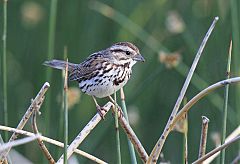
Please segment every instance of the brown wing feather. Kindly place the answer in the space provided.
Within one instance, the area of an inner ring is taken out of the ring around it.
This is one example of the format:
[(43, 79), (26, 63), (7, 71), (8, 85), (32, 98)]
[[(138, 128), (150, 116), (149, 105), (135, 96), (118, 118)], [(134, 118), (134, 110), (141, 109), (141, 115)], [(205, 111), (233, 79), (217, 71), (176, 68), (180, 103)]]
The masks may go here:
[(94, 54), (90, 56), (84, 61), (85, 62), (79, 64), (69, 75), (69, 80), (78, 80), (82, 78), (87, 78), (93, 75), (97, 70), (101, 69), (102, 65), (104, 62), (109, 60), (109, 59), (104, 57), (100, 54)]

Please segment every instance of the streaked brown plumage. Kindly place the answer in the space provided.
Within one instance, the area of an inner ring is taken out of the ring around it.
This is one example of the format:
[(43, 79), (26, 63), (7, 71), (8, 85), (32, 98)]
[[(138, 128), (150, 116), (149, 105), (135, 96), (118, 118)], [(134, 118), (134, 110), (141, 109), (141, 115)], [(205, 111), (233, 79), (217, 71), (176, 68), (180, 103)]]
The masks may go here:
[[(144, 58), (141, 56), (137, 47), (131, 43), (127, 42), (119, 42), (106, 49), (92, 54), (86, 60), (79, 64), (68, 63), (69, 79), (73, 81), (78, 81), (81, 91), (87, 94), (92, 96), (96, 104), (97, 108), (100, 108), (96, 101), (95, 97), (101, 98), (106, 97), (112, 95), (116, 91), (117, 91), (125, 85), (130, 78), (132, 71), (132, 66), (138, 61), (144, 61)], [(44, 65), (59, 69), (65, 69), (66, 65), (65, 61), (58, 60), (44, 61)]]

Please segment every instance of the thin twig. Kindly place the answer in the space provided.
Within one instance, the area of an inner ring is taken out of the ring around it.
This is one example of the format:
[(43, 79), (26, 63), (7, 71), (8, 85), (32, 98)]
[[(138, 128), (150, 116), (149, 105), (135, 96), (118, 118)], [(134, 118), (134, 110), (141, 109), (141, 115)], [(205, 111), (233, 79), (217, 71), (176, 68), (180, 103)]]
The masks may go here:
[(177, 113), (181, 103), (183, 99), (189, 84), (194, 72), (200, 58), (204, 48), (210, 35), (214, 28), (216, 23), (217, 22), (219, 18), (217, 17), (215, 17), (209, 29), (204, 38), (196, 55), (192, 65), (190, 69), (184, 84), (179, 96), (173, 109), (166, 126), (161, 136), (157, 142), (154, 148), (151, 153), (149, 158), (147, 162), (148, 164), (151, 163), (156, 163), (158, 159), (161, 152), (163, 146), (170, 131), (169, 127)]
[(148, 157), (148, 155), (145, 150), (141, 143), (132, 129), (124, 117), (120, 117), (119, 120), (121, 126), (134, 146), (140, 157), (144, 163), (147, 161)]
[[(226, 138), (225, 143), (228, 142), (239, 135), (240, 135), (240, 125)], [(202, 163), (206, 164), (209, 164), (221, 153), (219, 152), (215, 154), (207, 159)]]
[[(64, 110), (64, 164), (67, 164), (67, 155), (68, 139), (68, 104), (67, 100), (68, 96), (68, 81), (67, 83), (68, 79), (68, 60), (67, 58), (66, 65), (65, 73), (64, 82), (64, 87), (63, 98), (64, 106), (63, 104)], [(68, 55), (67, 54), (67, 50), (65, 47), (64, 54)]]
[(201, 136), (199, 150), (199, 154), (198, 158), (200, 158), (205, 155), (206, 147), (207, 140), (208, 126), (209, 120), (206, 116), (202, 116), (202, 125)]
[(220, 81), (206, 88), (199, 93), (188, 102), (180, 111), (176, 116), (173, 121), (170, 125), (170, 127), (169, 125), (170, 130), (174, 127), (178, 120), (183, 117), (183, 115), (187, 113), (195, 103), (196, 103), (202, 98), (213, 91), (228, 84), (232, 84), (239, 83), (240, 81), (240, 77), (234, 77), (236, 78), (232, 78), (225, 80)]
[[(122, 111), (120, 107), (120, 105), (119, 107), (117, 103), (118, 111), (119, 122), (124, 131), (127, 135), (131, 142), (134, 146), (138, 154), (144, 163), (146, 163), (147, 159), (148, 159), (148, 155), (145, 150), (140, 141), (137, 137), (133, 130), (126, 119), (123, 117), (121, 112), (119, 111)], [(115, 102), (114, 101), (110, 95), (109, 97), (111, 101), (111, 102)]]
[[(27, 131), (21, 130), (20, 130), (13, 128), (5, 126), (0, 125), (0, 130), (8, 131), (10, 132), (17, 133), (22, 135), (31, 136), (35, 136), (35, 134)], [(97, 163), (104, 164), (105, 164), (107, 163), (103, 161), (83, 151), (78, 149), (77, 148), (74, 152), (91, 160)], [(63, 148), (64, 146), (64, 144), (63, 143), (52, 139), (44, 136), (40, 136), (40, 140), (41, 139), (46, 142), (50, 143)]]
[[(127, 109), (125, 101), (125, 97), (123, 88), (120, 89), (120, 94), (122, 105), (123, 112), (126, 120), (129, 124)], [(137, 164), (137, 161), (135, 152), (134, 147), (130, 140), (131, 139), (126, 138), (128, 139), (128, 145), (130, 153), (131, 161), (132, 164)]]
[[(84, 128), (77, 136), (69, 146), (68, 145), (67, 152), (67, 159), (68, 159), (82, 142), (88, 135), (96, 126), (102, 119), (102, 118), (99, 114), (98, 112), (89, 122)], [(105, 104), (103, 108), (105, 109), (103, 115), (104, 117), (106, 114), (110, 109), (110, 108), (114, 106), (111, 102), (107, 102), (109, 103)], [(62, 155), (57, 162), (57, 163), (62, 164), (64, 159), (63, 155)]]
[[(18, 125), (16, 129), (23, 129), (23, 128), (30, 117), (32, 113), (34, 110), (38, 111), (42, 103), (44, 98), (44, 96), (47, 90), (50, 86), (51, 85), (47, 82), (44, 83), (44, 84), (37, 95), (36, 96), (34, 100), (33, 99), (31, 104), (22, 118)], [(4, 158), (5, 160), (5, 158), (10, 150), (11, 148), (10, 146), (7, 150), (0, 155), (0, 160), (1, 158), (0, 164)], [(17, 133), (13, 133), (10, 139), (9, 138), (9, 142), (13, 141), (14, 140), (18, 137), (18, 134)], [(36, 109), (37, 107), (38, 109)]]
[(235, 142), (239, 140), (240, 140), (240, 135), (231, 140), (216, 148), (205, 155), (192, 163), (195, 164), (199, 164), (201, 163), (208, 158), (218, 152), (224, 149)]
[[(227, 123), (228, 107), (228, 101), (229, 89), (229, 85), (227, 85), (225, 86), (224, 103), (223, 117), (223, 121), (222, 138), (222, 142), (220, 143), (224, 143), (225, 141), (226, 135)], [(228, 56), (227, 68), (227, 72), (226, 79), (229, 79), (230, 77), (231, 66), (231, 62), (232, 46), (232, 42), (231, 40), (230, 44)], [(224, 164), (225, 162), (225, 148), (221, 153), (221, 163)]]
[[(183, 156), (184, 160), (184, 164), (188, 164), (188, 115), (186, 115), (188, 114), (184, 115), (183, 125), (184, 131), (183, 130), (184, 136), (184, 149), (183, 147), (184, 151), (184, 158)], [(187, 104), (187, 98), (185, 97), (183, 101), (183, 106)]]
[(36, 136), (25, 137), (27, 138), (20, 139), (6, 143), (7, 144), (2, 144), (0, 148), (0, 153), (6, 150), (7, 149), (17, 146), (25, 144), (33, 141), (40, 137), (40, 135), (38, 134), (34, 135)]
[[(12, 161), (9, 155), (7, 156), (7, 160), (4, 160), (3, 164), (12, 164)], [(4, 143), (3, 139), (0, 133), (0, 148), (3, 143), (4, 145)], [(6, 132), (7, 134), (7, 131)]]
[(184, 164), (188, 164), (188, 139), (187, 134), (188, 133), (184, 132)]
[[(40, 148), (43, 152), (45, 156), (49, 162), (49, 163), (54, 164), (55, 162), (53, 158), (45, 145), (42, 139), (41, 138), (37, 138), (37, 141), (40, 147)], [(36, 117), (37, 111), (34, 111), (32, 115), (32, 128), (35, 134), (39, 134), (38, 127), (37, 129)]]

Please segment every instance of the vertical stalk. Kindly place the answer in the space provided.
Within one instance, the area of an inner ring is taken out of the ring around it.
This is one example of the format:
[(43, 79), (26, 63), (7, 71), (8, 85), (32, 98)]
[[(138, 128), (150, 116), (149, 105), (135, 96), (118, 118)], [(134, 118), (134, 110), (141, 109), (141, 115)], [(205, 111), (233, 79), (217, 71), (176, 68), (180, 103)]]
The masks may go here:
[(118, 115), (118, 110), (116, 100), (116, 92), (114, 92), (114, 101), (115, 105), (114, 103), (115, 113), (115, 122), (116, 136), (117, 153), (117, 163), (120, 164), (121, 164), (121, 157), (120, 142), (119, 130)]
[[(54, 56), (55, 37), (56, 22), (57, 10), (57, 0), (51, 0), (50, 16), (49, 21), (49, 25), (48, 48), (48, 54), (47, 58), (50, 59), (52, 59)], [(46, 122), (45, 120), (46, 126), (47, 128), (45, 129), (50, 129), (50, 108), (51, 96), (49, 96), (46, 102)], [(46, 77), (47, 81), (50, 81), (52, 73), (52, 71), (51, 69), (47, 69), (47, 72)]]
[[(184, 133), (184, 141), (183, 139), (184, 147), (183, 145), (184, 149), (183, 147), (184, 151), (184, 155), (183, 153), (184, 160), (184, 164), (188, 164), (188, 136), (187, 138), (188, 131), (187, 131), (185, 132)], [(187, 114), (186, 116), (186, 122), (187, 120)]]
[[(65, 107), (64, 109), (64, 102), (65, 104), (64, 97), (65, 91), (63, 88), (61, 95), (61, 100), (62, 98), (61, 105), (61, 109), (58, 116), (59, 118), (59, 122), (58, 126), (59, 125), (57, 130), (58, 132), (58, 137), (61, 138), (62, 138), (62, 134), (64, 134), (64, 113), (65, 115), (64, 111)], [(62, 85), (64, 89), (65, 79), (65, 71), (62, 71), (62, 76), (61, 87)], [(64, 47), (63, 58), (63, 59), (67, 59), (67, 47)], [(58, 149), (57, 154), (57, 156), (61, 156), (62, 152), (62, 150)]]
[(200, 158), (204, 156), (206, 151), (207, 136), (208, 130), (208, 126), (209, 120), (206, 116), (202, 116), (202, 125), (201, 136), (199, 150), (199, 154), (198, 158)]
[(57, 2), (59, 1), (55, 0), (51, 0), (50, 18), (49, 21), (49, 31), (48, 46), (48, 57), (52, 58), (54, 56), (54, 52), (55, 38), (56, 23), (57, 11)]
[[(228, 101), (229, 89), (229, 85), (228, 83), (225, 87), (224, 103), (223, 116), (223, 124), (222, 135), (222, 139), (221, 143), (224, 144), (226, 136), (227, 119), (228, 109)], [(232, 42), (231, 40), (230, 44), (228, 56), (227, 67), (227, 72), (226, 70), (227, 74), (226, 79), (229, 79), (230, 78), (231, 64), (231, 58), (232, 46)], [(224, 164), (225, 162), (225, 149), (223, 149), (221, 153), (221, 163)]]
[[(7, 62), (6, 58), (7, 48), (7, 16), (7, 4), (8, 0), (3, 0), (3, 39), (2, 37), (3, 43), (3, 102), (4, 122), (5, 126), (8, 126), (8, 119), (7, 102), (8, 102), (7, 99)], [(5, 133), (5, 140), (6, 142), (8, 138), (8, 134), (6, 131)]]
[[(184, 116), (183, 125), (184, 130), (183, 131), (183, 136), (184, 134), (183, 141), (183, 162), (184, 164), (188, 164), (188, 119), (187, 112)], [(183, 106), (187, 104), (187, 99), (188, 98), (184, 97), (183, 102)]]
[[(127, 111), (125, 100), (125, 97), (124, 92), (122, 87), (120, 91), (121, 97), (122, 107), (124, 115), (128, 123), (129, 123), (129, 121)], [(131, 161), (132, 164), (137, 164), (137, 161), (135, 152), (134, 147), (129, 139), (128, 140), (128, 145), (130, 153)]]
[[(67, 61), (65, 72), (64, 85), (64, 96), (63, 94), (64, 102), (64, 164), (67, 164), (67, 150), (68, 144), (67, 146), (68, 142), (68, 100), (67, 102), (68, 96), (68, 86), (67, 82), (68, 78), (68, 58)], [(67, 54), (67, 50), (65, 47), (64, 52), (65, 56)]]
[[(233, 49), (233, 54), (234, 58), (233, 62), (235, 71), (237, 74), (238, 77), (240, 73), (239, 63), (240, 57), (239, 58), (240, 46), (239, 48), (240, 42), (240, 32), (239, 27), (240, 29), (239, 22), (239, 16), (238, 12), (239, 8), (239, 1), (237, 0), (231, 0), (231, 13), (232, 31)], [(240, 103), (238, 99), (240, 95), (240, 86), (238, 85), (237, 85), (235, 90), (236, 104), (235, 106), (236, 108), (240, 106)], [(235, 123), (240, 124), (240, 112), (238, 109), (236, 112), (236, 116), (238, 121)], [(240, 150), (240, 144), (238, 144), (238, 150)]]
[[(61, 138), (62, 138), (62, 134), (65, 134), (63, 133), (64, 131), (64, 102), (65, 104), (64, 99), (65, 90), (63, 88), (61, 95), (62, 102), (61, 103), (61, 109), (58, 116), (59, 120), (59, 124), (58, 122), (59, 125), (57, 130), (58, 132), (58, 137)], [(64, 77), (65, 73), (66, 72), (62, 71), (62, 81), (61, 86), (65, 87), (64, 86)], [(57, 156), (61, 156), (62, 152), (61, 148), (60, 150), (59, 148), (57, 151)]]

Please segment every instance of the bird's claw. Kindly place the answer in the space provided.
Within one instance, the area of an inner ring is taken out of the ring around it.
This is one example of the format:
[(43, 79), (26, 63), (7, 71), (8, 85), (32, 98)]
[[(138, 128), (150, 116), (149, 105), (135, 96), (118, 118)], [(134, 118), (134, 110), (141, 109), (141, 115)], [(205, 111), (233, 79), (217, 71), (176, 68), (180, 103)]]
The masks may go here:
[[(124, 114), (121, 108), (122, 107), (117, 106), (118, 117), (121, 118), (125, 115)], [(114, 118), (114, 113), (112, 113), (112, 114)]]
[(104, 107), (98, 106), (96, 106), (98, 113), (104, 121), (105, 117), (103, 116), (105, 115), (107, 111)]

